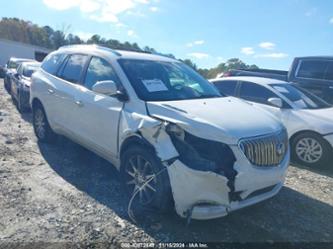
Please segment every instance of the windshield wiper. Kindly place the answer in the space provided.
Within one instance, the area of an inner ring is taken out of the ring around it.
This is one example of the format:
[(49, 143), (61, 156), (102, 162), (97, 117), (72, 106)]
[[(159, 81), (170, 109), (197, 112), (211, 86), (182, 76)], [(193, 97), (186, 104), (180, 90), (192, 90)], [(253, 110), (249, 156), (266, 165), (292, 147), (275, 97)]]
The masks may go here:
[(223, 97), (225, 96), (217, 95), (207, 95), (209, 94), (205, 95), (204, 94), (196, 97), (193, 98), (199, 98), (197, 99), (206, 98), (214, 98), (219, 97)]

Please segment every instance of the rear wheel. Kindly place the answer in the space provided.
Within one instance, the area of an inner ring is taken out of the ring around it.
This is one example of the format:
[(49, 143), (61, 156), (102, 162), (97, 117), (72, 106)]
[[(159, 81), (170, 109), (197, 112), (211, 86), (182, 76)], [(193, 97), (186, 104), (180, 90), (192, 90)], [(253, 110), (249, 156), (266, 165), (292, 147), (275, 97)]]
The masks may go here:
[(8, 76), (5, 76), (4, 81), (4, 86), (7, 92), (10, 93), (10, 90), (8, 86), (9, 85), (8, 82)]
[(298, 135), (293, 139), (292, 144), (292, 157), (295, 162), (311, 167), (324, 167), (328, 163), (332, 153), (332, 149), (326, 140), (324, 140), (320, 135), (313, 133), (309, 132), (305, 132)]
[(162, 164), (159, 158), (156, 156), (154, 151), (144, 146), (133, 145), (124, 152), (122, 156), (121, 172), (122, 180), (130, 197), (133, 197), (133, 194), (137, 193), (134, 200), (138, 204), (144, 207), (153, 208), (161, 212), (171, 211), (170, 210), (172, 202), (171, 192), (168, 174), (166, 168)]
[(48, 122), (44, 109), (41, 104), (36, 104), (33, 109), (33, 125), (35, 133), (39, 141), (49, 143), (54, 141), (56, 137), (56, 135), (52, 130)]
[(28, 111), (26, 110), (28, 109), (24, 104), (21, 93), (19, 90), (17, 98), (18, 99), (17, 102), (17, 107), (20, 113), (24, 113)]

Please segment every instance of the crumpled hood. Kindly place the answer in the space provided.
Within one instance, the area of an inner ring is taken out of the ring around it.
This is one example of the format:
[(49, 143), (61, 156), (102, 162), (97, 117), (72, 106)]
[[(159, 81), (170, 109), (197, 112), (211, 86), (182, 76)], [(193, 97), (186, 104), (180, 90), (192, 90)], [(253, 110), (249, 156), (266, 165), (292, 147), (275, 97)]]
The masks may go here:
[(197, 136), (204, 138), (231, 144), (237, 144), (240, 138), (250, 137), (268, 134), (280, 131), (283, 127), (281, 123), (271, 115), (265, 111), (243, 101), (232, 97), (226, 97), (222, 98), (217, 98), (199, 99), (176, 101), (147, 102), (147, 108), (151, 116), (177, 124), (187, 131)]
[(311, 127), (315, 130), (322, 134), (326, 134), (331, 133), (333, 132), (333, 108), (325, 108), (323, 109), (309, 109), (299, 110), (299, 117)]

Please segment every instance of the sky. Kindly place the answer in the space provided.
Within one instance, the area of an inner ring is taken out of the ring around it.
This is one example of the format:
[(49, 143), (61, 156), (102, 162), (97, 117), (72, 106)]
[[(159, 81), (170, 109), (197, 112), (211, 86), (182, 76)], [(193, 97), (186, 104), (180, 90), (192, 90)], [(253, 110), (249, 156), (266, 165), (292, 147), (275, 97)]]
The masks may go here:
[(248, 64), (255, 64), (263, 68), (288, 70), (294, 57), (298, 56), (319, 55), (333, 55), (333, 0), (281, 0), (277, 1), (259, 0), (137, 0), (9, 0), (0, 9), (0, 17), (15, 17), (33, 22), (41, 26), (48, 25), (55, 29), (62, 29), (86, 39), (94, 34), (122, 41), (136, 42), (142, 47), (147, 46), (152, 47), (163, 53), (172, 53), (178, 58), (184, 59), (189, 58), (202, 68), (209, 68), (214, 67), (230, 58), (239, 58)]

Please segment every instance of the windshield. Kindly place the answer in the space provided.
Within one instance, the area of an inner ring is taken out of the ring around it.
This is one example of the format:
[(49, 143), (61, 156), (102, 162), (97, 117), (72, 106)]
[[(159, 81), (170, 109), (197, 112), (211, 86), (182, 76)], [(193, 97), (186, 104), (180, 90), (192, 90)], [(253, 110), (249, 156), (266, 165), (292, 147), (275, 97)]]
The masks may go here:
[(9, 69), (17, 69), (18, 65), (19, 64), (13, 61), (9, 61), (8, 66)]
[(287, 84), (275, 84), (271, 85), (274, 89), (278, 91), (292, 102), (299, 108), (304, 109), (318, 109), (331, 107), (331, 105), (330, 105), (323, 100), (307, 91), (303, 89), (293, 85)]
[(140, 99), (147, 101), (161, 101), (180, 100), (200, 98), (206, 98), (221, 97), (221, 95), (213, 85), (187, 66), (179, 62), (167, 62), (143, 60), (121, 59), (119, 61), (121, 66)]
[(26, 59), (17, 59), (15, 60), (9, 60), (7, 67), (7, 68), (12, 69), (17, 69), (19, 65), (23, 63), (23, 62), (27, 62), (32, 60)]

